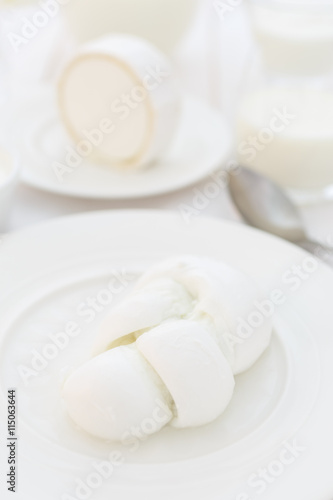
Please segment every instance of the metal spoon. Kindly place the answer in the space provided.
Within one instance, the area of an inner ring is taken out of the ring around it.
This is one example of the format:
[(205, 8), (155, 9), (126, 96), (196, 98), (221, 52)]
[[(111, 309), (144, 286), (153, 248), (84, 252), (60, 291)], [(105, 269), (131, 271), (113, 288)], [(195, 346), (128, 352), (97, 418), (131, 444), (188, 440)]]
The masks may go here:
[(244, 167), (229, 175), (229, 190), (234, 203), (247, 223), (257, 228), (270, 233), (287, 240), (297, 245), (321, 258), (329, 264), (333, 266), (333, 248), (327, 247), (318, 242), (312, 240), (308, 238), (300, 213), (298, 209), (282, 188), (264, 176)]

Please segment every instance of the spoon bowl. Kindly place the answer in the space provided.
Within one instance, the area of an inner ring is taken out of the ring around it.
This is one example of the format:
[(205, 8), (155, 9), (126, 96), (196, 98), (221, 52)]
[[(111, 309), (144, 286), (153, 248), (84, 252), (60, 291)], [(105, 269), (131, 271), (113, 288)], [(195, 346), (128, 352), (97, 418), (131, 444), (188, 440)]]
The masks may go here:
[(325, 246), (318, 242), (309, 239), (305, 230), (301, 215), (297, 207), (287, 195), (284, 190), (272, 181), (264, 176), (244, 167), (242, 167), (229, 176), (229, 188), (230, 194), (236, 206), (246, 222), (252, 226), (294, 243), (325, 261), (329, 265), (333, 266), (333, 249)]
[(231, 196), (236, 206), (247, 223), (253, 226), (292, 242), (297, 243), (307, 238), (302, 219), (298, 209), (279, 186), (264, 176), (242, 166), (236, 174), (230, 175), (229, 184), (229, 188)]

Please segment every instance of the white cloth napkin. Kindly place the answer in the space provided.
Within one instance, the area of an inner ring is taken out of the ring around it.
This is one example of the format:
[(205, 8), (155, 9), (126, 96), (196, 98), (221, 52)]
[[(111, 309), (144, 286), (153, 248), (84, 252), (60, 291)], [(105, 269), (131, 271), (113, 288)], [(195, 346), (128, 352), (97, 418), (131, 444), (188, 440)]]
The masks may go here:
[(54, 80), (64, 61), (74, 49), (75, 42), (68, 29), (60, 5), (59, 10), (54, 17), (49, 16), (38, 4), (33, 6), (12, 8), (2, 7), (0, 18), (0, 58), (2, 62), (2, 72), (9, 80), (11, 93), (16, 97), (28, 95), (29, 89), (37, 84), (50, 82)]
[(243, 82), (242, 77), (253, 52), (255, 50), (246, 9), (243, 2), (233, 7), (230, 1), (202, 0), (191, 29), (185, 38), (176, 57), (183, 81), (184, 86), (188, 90), (221, 110), (227, 117), (231, 118), (238, 100)]

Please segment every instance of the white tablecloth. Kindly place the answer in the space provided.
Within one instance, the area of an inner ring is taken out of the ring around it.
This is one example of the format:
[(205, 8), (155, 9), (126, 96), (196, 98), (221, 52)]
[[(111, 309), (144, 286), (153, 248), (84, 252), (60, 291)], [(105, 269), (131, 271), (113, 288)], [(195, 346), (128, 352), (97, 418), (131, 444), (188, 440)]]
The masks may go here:
[[(56, 217), (69, 215), (87, 211), (123, 209), (154, 209), (173, 210), (181, 213), (181, 207), (185, 204), (191, 207), (195, 196), (194, 188), (202, 191), (205, 185), (205, 180), (195, 186), (167, 195), (139, 200), (115, 201), (100, 201), (73, 199), (42, 192), (26, 186), (20, 186), (16, 192), (10, 216), (8, 230), (15, 230), (26, 227), (32, 224), (49, 220)], [(333, 203), (329, 202), (318, 205), (306, 207), (302, 209), (304, 220), (310, 234), (324, 243), (329, 243), (333, 245)], [(223, 190), (218, 197), (210, 201), (206, 208), (200, 211), (200, 214), (193, 216), (209, 216), (242, 222), (241, 218), (230, 200), (227, 190)]]

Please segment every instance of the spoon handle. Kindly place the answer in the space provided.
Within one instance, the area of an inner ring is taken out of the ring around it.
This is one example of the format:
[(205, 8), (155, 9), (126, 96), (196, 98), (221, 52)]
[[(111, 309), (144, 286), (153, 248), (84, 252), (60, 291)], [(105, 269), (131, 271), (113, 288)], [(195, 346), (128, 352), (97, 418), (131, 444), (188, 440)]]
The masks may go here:
[(326, 246), (316, 241), (309, 240), (305, 240), (300, 242), (297, 244), (305, 250), (313, 254), (317, 257), (324, 261), (327, 264), (333, 267), (333, 248), (331, 247)]

